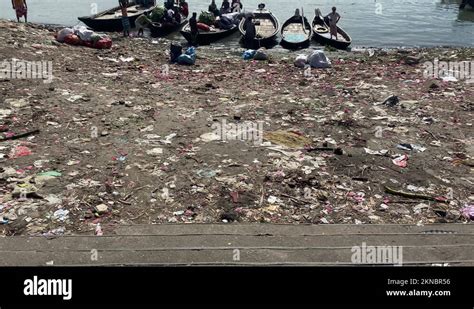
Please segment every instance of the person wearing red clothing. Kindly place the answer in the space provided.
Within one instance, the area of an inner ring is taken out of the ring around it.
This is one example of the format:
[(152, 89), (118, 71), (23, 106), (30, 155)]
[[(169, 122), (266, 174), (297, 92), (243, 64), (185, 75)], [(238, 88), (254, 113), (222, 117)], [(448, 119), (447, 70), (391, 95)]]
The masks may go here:
[(186, 17), (188, 17), (189, 13), (189, 9), (188, 4), (185, 0), (180, 0), (180, 9), (182, 14)]

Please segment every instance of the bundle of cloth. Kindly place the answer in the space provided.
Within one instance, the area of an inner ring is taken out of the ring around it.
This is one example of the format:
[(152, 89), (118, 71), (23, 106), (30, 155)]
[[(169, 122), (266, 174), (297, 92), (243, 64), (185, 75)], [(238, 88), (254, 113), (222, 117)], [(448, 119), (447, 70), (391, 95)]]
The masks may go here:
[(107, 49), (112, 47), (112, 41), (110, 37), (104, 34), (97, 33), (82, 26), (76, 26), (72, 28), (64, 28), (57, 32), (56, 37), (57, 42), (63, 42), (72, 45), (80, 45), (98, 49)]
[(238, 24), (240, 20), (239, 17), (241, 14), (236, 12), (234, 13), (223, 14), (215, 20), (218, 28), (226, 30), (231, 29), (233, 26)]

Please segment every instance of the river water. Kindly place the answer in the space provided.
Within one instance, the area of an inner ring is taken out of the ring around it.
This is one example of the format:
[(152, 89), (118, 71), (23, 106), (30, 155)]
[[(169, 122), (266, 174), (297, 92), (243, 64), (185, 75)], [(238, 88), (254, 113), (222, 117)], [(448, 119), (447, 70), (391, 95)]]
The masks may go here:
[[(462, 11), (458, 9), (460, 0), (300, 0), (296, 1), (284, 0), (272, 0), (266, 2), (268, 8), (279, 18), (281, 23), (293, 14), (296, 7), (304, 9), (304, 14), (311, 19), (314, 15), (314, 9), (319, 6), (324, 14), (329, 13), (332, 6), (336, 6), (342, 18), (340, 24), (353, 38), (353, 46), (368, 47), (461, 46), (474, 46), (474, 10), (470, 9)], [(98, 1), (82, 0), (27, 0), (29, 8), (29, 21), (34, 22), (53, 24), (74, 25), (78, 23), (77, 16), (90, 15), (91, 9), (95, 6), (101, 11), (117, 5), (118, 0), (102, 0)], [(2, 0), (0, 4), (0, 18), (14, 19), (15, 15), (11, 7), (10, 0)], [(196, 11), (206, 10), (210, 1), (196, 0), (188, 0), (191, 12)], [(246, 10), (253, 10), (262, 0), (242, 0)], [(238, 33), (236, 37), (226, 41), (232, 44), (237, 39)], [(180, 38), (179, 34), (173, 34), (171, 38), (176, 39)]]

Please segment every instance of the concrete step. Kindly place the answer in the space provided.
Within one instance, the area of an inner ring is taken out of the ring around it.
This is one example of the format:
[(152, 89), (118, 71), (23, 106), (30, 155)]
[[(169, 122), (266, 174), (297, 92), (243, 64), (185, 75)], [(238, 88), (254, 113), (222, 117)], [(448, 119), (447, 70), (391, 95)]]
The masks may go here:
[(145, 225), (123, 225), (119, 226), (115, 229), (115, 233), (119, 235), (176, 235), (203, 234), (258, 235), (262, 234), (281, 235), (319, 235), (323, 234), (330, 235), (365, 234), (411, 234), (428, 233), (432, 234), (441, 233), (474, 234), (474, 224), (435, 224), (422, 226), (406, 225), (345, 225), (341, 224), (315, 225), (305, 225), (301, 224), (297, 225), (271, 224), (261, 223), (263, 224), (167, 224)]
[[(474, 244), (473, 225), (450, 224), (426, 226), (392, 225), (285, 225), (263, 224), (167, 224), (163, 225), (134, 225), (117, 227), (114, 234), (106, 232), (104, 236), (85, 235), (63, 236), (54, 238), (18, 236), (0, 238), (0, 266), (32, 266), (45, 265), (50, 261), (54, 261), (54, 265), (74, 265), (78, 266), (97, 265), (296, 265), (353, 265), (351, 261), (354, 246), (382, 246), (403, 247), (403, 265), (426, 265), (448, 263), (452, 265), (474, 265)], [(237, 251), (240, 256), (236, 261), (235, 257)]]

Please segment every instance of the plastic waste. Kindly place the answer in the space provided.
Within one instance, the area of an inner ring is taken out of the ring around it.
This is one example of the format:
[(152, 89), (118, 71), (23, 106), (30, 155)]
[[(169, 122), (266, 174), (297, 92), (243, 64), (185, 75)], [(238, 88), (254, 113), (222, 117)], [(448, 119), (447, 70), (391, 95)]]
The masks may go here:
[(253, 57), (254, 60), (259, 60), (263, 61), (264, 60), (268, 60), (268, 56), (265, 48), (259, 48), (255, 53)]
[(186, 50), (185, 54), (180, 54), (182, 55), (178, 56), (177, 61), (178, 64), (190, 65), (194, 65), (195, 64), (196, 56), (195, 48), (194, 47), (190, 47)]
[(308, 58), (308, 62), (312, 68), (329, 68), (332, 66), (330, 61), (323, 51), (317, 50), (312, 53)]
[(243, 59), (246, 60), (254, 59), (253, 58), (256, 53), (256, 50), (250, 50), (252, 49), (244, 51), (243, 55)]
[(407, 167), (408, 163), (408, 156), (406, 155), (402, 155), (392, 160), (393, 163), (398, 166), (403, 168)]
[(296, 60), (295, 58), (294, 64), (296, 67), (303, 68), (305, 67), (308, 61), (308, 57), (305, 55), (303, 54), (299, 54), (301, 55), (297, 55)]
[(54, 171), (49, 171), (47, 172), (43, 172), (38, 174), (38, 176), (47, 176), (60, 177), (62, 174), (60, 172)]
[(24, 146), (18, 146), (14, 148), (13, 148), (10, 153), (9, 156), (12, 158), (16, 158), (31, 155), (32, 153), (32, 152), (28, 147)]
[(474, 205), (466, 205), (461, 211), (463, 215), (467, 218), (471, 220), (474, 220)]
[(426, 149), (426, 147), (423, 147), (419, 145), (415, 144), (402, 143), (398, 145), (397, 144), (397, 148), (403, 150), (409, 151), (424, 152)]

